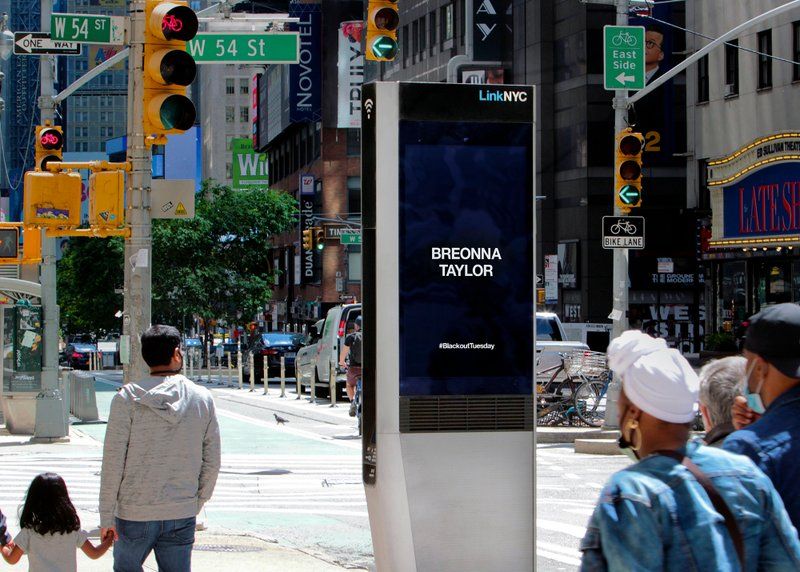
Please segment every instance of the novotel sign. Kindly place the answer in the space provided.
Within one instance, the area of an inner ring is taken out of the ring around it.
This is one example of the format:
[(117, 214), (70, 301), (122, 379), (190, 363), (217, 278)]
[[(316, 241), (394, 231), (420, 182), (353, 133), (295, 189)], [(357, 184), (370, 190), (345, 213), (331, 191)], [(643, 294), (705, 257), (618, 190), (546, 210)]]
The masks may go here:
[(528, 102), (528, 93), (524, 91), (496, 90), (486, 89), (481, 89), (479, 92), (479, 101), (496, 102)]

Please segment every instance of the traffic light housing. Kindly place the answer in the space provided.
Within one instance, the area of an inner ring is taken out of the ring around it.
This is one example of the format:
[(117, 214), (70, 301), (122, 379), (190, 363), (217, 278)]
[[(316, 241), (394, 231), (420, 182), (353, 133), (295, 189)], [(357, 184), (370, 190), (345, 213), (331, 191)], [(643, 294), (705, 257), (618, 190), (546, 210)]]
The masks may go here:
[(325, 233), (323, 228), (316, 227), (314, 230), (314, 243), (317, 250), (322, 250), (325, 246)]
[(313, 237), (312, 230), (310, 228), (302, 231), (302, 250), (309, 251), (313, 250)]
[(53, 161), (59, 162), (63, 160), (64, 134), (61, 126), (53, 126), (48, 122), (44, 125), (37, 126), (35, 130), (35, 169), (41, 171), (46, 171), (46, 164)]
[(640, 206), (642, 202), (642, 156), (644, 149), (644, 136), (628, 128), (617, 134), (615, 150), (615, 205), (624, 213), (629, 212), (632, 208)]
[(198, 17), (184, 0), (147, 0), (145, 8), (146, 21), (143, 70), (144, 78), (143, 127), (146, 135), (164, 135), (184, 132), (194, 125), (196, 114), (195, 106), (186, 94), (186, 88), (194, 81), (196, 74), (196, 63), (186, 49), (186, 42), (194, 38), (198, 30)]
[(57, 173), (34, 171), (27, 171), (24, 176), (24, 199), (23, 218), (26, 225), (47, 228), (74, 228), (80, 225), (81, 209), (82, 182), (80, 174), (75, 172), (61, 172)]
[(367, 32), (365, 50), (366, 59), (372, 61), (391, 61), (397, 56), (398, 47), (397, 31), (400, 19), (396, 0), (369, 0), (367, 10)]
[(124, 195), (124, 175), (122, 171), (105, 171), (93, 173), (89, 178), (89, 222), (92, 227), (107, 229), (119, 228), (125, 224), (123, 203)]

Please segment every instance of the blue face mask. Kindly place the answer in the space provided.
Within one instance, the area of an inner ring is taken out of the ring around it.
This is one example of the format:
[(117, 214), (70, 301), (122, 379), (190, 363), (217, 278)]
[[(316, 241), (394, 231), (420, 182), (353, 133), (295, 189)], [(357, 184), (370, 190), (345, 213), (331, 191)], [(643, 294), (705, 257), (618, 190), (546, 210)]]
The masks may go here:
[(759, 392), (760, 392), (764, 384), (763, 378), (755, 392), (750, 392), (749, 387), (749, 381), (756, 364), (754, 361), (748, 370), (744, 381), (743, 394), (746, 398), (748, 407), (757, 414), (763, 414), (766, 408), (765, 407)]

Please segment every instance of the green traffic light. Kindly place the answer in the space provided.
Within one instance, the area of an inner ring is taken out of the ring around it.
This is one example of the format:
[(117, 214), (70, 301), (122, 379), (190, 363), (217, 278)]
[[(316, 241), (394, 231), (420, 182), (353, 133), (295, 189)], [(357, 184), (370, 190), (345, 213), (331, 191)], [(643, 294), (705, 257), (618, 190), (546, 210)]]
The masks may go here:
[(641, 192), (637, 187), (630, 185), (626, 185), (619, 189), (618, 195), (622, 203), (626, 205), (636, 205), (639, 201), (641, 197)]
[(392, 38), (388, 36), (379, 36), (372, 42), (371, 49), (373, 55), (378, 58), (388, 59), (391, 60), (396, 56), (398, 49), (397, 42)]

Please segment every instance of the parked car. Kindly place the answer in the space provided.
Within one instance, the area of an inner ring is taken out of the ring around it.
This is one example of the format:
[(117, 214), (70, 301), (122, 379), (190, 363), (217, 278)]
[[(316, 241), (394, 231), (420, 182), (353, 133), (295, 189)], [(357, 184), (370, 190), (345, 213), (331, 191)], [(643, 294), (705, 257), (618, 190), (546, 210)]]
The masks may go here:
[(256, 381), (261, 381), (264, 376), (264, 362), (263, 357), (267, 356), (267, 376), (274, 375), (279, 375), (281, 358), (284, 357), (285, 373), (287, 377), (294, 377), (295, 371), (296, 356), (299, 349), (305, 345), (306, 338), (303, 334), (287, 332), (268, 332), (256, 336), (252, 344), (248, 347), (246, 356), (243, 351), (243, 360), (242, 369), (245, 380), (249, 380), (250, 374), (250, 356), (253, 356), (253, 366)]
[[(62, 364), (74, 369), (89, 369), (90, 359), (91, 354), (97, 352), (97, 346), (93, 344), (75, 342), (67, 344), (63, 353)], [(98, 357), (98, 364), (102, 364), (102, 352)]]
[[(337, 366), (342, 345), (345, 336), (351, 330), (356, 318), (361, 315), (361, 304), (349, 304), (334, 307), (329, 310), (325, 319), (312, 326), (312, 337), (316, 333), (319, 339), (304, 348), (298, 353), (297, 362), (297, 374), (302, 386), (310, 387), (313, 378), (318, 386), (316, 390), (317, 395), (324, 395), (328, 391), (331, 367)], [(336, 380), (337, 388), (343, 388), (346, 377), (344, 373), (337, 373)]]
[(565, 353), (576, 350), (588, 350), (589, 346), (583, 342), (567, 340), (566, 335), (560, 320), (555, 313), (536, 312), (536, 339), (535, 348), (537, 363), (537, 372), (559, 365), (561, 358), (560, 353)]

